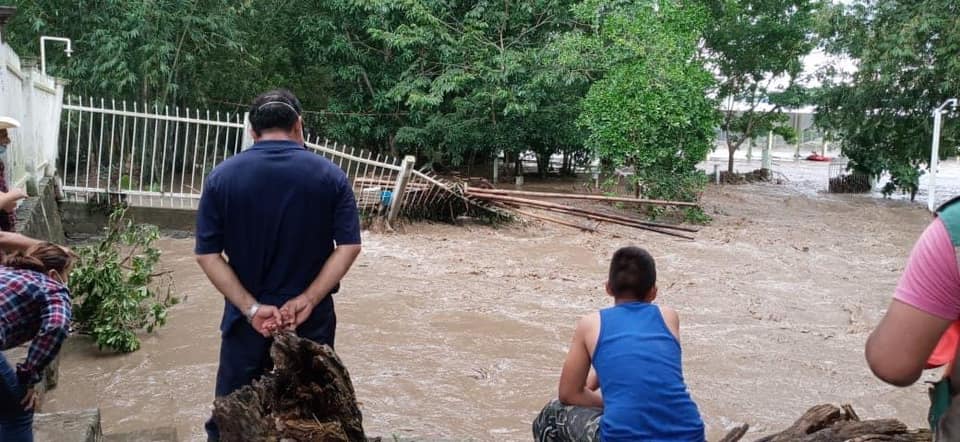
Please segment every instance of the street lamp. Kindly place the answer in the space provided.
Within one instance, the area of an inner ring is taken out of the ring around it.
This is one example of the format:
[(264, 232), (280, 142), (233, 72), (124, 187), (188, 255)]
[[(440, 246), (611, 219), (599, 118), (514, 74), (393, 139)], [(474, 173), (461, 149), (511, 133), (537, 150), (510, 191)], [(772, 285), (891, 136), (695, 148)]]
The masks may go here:
[(939, 146), (941, 127), (942, 114), (947, 111), (947, 108), (956, 109), (958, 101), (957, 98), (950, 98), (933, 111), (934, 124), (933, 129), (933, 135), (930, 168), (930, 178), (928, 194), (928, 210), (932, 212), (935, 210), (935, 190), (937, 171), (939, 160)]
[(57, 41), (66, 43), (66, 48), (64, 52), (66, 53), (67, 57), (70, 57), (72, 53), (71, 41), (69, 38), (46, 36), (41, 36), (40, 42), (41, 62), (41, 74), (46, 75), (45, 45), (46, 41)]

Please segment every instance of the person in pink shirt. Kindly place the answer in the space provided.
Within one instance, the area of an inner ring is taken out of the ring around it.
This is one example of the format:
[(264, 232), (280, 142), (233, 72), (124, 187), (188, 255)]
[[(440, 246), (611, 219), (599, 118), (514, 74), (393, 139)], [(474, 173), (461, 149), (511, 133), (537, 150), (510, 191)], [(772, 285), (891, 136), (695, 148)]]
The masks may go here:
[(951, 400), (957, 395), (960, 375), (960, 365), (956, 364), (957, 345), (960, 334), (960, 273), (957, 250), (960, 245), (960, 206), (955, 199), (938, 210), (938, 217), (930, 223), (914, 246), (895, 292), (894, 297), (886, 313), (867, 341), (865, 351), (866, 359), (871, 370), (881, 380), (896, 386), (910, 386), (918, 380), (924, 369), (946, 366), (944, 379), (934, 385), (930, 392), (931, 406), (929, 418), (931, 429), (935, 431), (935, 440), (960, 440), (960, 403), (954, 407)]
[(918, 380), (926, 366), (927, 360), (950, 325), (960, 317), (960, 272), (954, 245), (943, 219), (937, 217), (925, 230), (915, 245), (886, 314), (868, 339), (866, 346), (866, 359), (873, 373), (882, 380), (896, 386), (909, 386)]

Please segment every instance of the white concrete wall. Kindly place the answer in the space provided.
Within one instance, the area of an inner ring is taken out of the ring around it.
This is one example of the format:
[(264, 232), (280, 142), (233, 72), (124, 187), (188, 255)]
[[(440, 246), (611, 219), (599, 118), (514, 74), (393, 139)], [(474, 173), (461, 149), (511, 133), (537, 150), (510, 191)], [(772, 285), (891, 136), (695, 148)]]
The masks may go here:
[(63, 93), (63, 85), (52, 77), (41, 74), (38, 66), (29, 66), (21, 61), (20, 57), (4, 42), (0, 47), (0, 115), (15, 118), (22, 126), (8, 131), (12, 141), (9, 145), (5, 160), (8, 186), (22, 188), (32, 193), (36, 191), (39, 180), (45, 176), (53, 176), (56, 171)]

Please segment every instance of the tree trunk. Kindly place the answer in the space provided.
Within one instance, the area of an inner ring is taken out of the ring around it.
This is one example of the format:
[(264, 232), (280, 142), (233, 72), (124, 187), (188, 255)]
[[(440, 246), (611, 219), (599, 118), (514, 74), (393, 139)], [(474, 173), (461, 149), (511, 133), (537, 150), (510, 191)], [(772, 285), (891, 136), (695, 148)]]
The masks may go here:
[[(827, 404), (812, 407), (792, 425), (784, 431), (758, 439), (756, 442), (846, 442), (851, 441), (860, 442), (881, 441), (928, 442), (932, 440), (931, 432), (925, 429), (911, 430), (903, 423), (894, 419), (884, 419), (861, 421), (850, 405), (845, 405), (841, 408)], [(725, 442), (735, 442), (740, 440), (746, 432), (747, 426), (741, 426), (733, 430), (720, 441)]]
[(536, 154), (537, 158), (538, 174), (541, 178), (546, 178), (549, 170), (551, 155), (537, 152)]
[(734, 171), (734, 157), (736, 150), (735, 145), (731, 144), (728, 139), (727, 143), (728, 151), (728, 174), (733, 177)]
[(365, 441), (361, 414), (356, 402), (354, 390), (346, 368), (331, 348), (296, 336), (290, 332), (276, 335), (270, 351), (275, 367), (274, 371), (229, 395), (215, 400), (213, 417), (221, 432), (221, 440), (225, 442), (254, 440), (275, 441), (286, 439), (297, 441)]
[(388, 146), (390, 155), (394, 157), (398, 159), (399, 153), (396, 146), (396, 134), (392, 134), (388, 136)]

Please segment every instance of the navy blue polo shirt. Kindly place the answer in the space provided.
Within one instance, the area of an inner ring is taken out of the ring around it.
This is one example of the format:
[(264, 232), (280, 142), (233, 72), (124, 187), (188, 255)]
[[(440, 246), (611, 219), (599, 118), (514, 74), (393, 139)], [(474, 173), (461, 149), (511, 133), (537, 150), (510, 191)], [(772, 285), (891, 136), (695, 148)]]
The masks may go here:
[[(301, 293), (312, 283), (333, 251), (336, 245), (361, 244), (359, 217), (352, 189), (344, 172), (330, 161), (291, 141), (263, 141), (228, 159), (214, 169), (206, 180), (198, 209), (195, 252), (199, 255), (225, 252), (230, 265), (242, 284), (259, 302), (278, 306)], [(221, 330), (226, 332), (235, 321), (243, 317), (241, 312), (227, 300)], [(316, 308), (326, 305), (332, 311), (332, 303), (323, 303)]]

